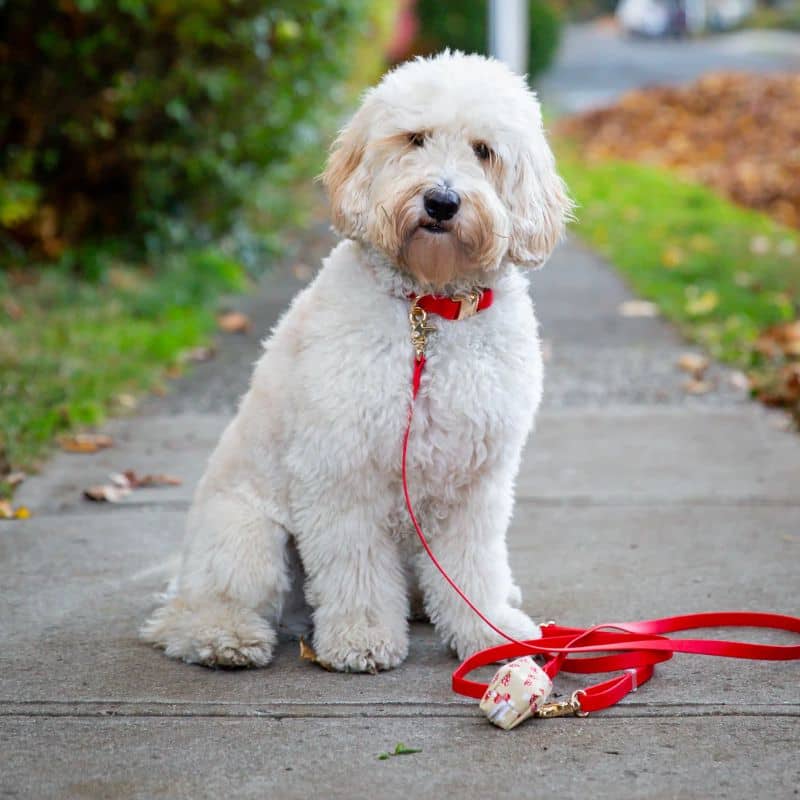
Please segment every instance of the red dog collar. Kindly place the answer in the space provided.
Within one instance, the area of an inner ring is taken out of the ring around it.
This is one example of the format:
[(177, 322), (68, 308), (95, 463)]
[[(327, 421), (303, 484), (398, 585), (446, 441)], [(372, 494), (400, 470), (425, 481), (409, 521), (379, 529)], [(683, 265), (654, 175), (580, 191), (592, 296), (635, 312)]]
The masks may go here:
[(415, 301), (415, 305), (421, 308), (427, 313), (432, 313), (449, 320), (460, 320), (470, 317), (491, 306), (493, 301), (493, 292), (491, 288), (469, 292), (468, 294), (451, 297), (430, 294), (419, 296), (412, 294), (408, 298)]

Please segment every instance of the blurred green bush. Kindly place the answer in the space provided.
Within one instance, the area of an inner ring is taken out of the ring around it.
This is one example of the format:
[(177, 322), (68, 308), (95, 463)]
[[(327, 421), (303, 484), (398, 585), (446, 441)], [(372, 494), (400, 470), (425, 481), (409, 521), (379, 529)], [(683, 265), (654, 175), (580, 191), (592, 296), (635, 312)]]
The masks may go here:
[(800, 4), (795, 0), (789, 0), (785, 2), (766, 3), (759, 6), (750, 17), (743, 20), (741, 27), (752, 28), (783, 29), (787, 30), (800, 31)]
[(368, 36), (377, 6), (394, 5), (388, 0), (93, 0), (0, 0), (0, 246), (7, 253), (59, 256), (70, 246), (99, 236), (154, 237), (175, 225), (213, 237), (229, 229), (251, 194), (274, 174), (281, 183), (298, 164), (297, 152), (319, 144), (319, 117), (346, 100), (344, 85), (353, 68), (348, 54), (355, 38)]
[[(462, 0), (457, 3), (448, 3), (435, 0), (418, 0), (418, 11), (420, 29), (415, 49), (419, 52), (429, 53), (447, 47), (469, 52), (486, 53), (488, 41), (487, 25), (488, 5), (487, 0)], [(528, 18), (529, 22), (529, 52), (528, 75), (531, 80), (549, 66), (558, 47), (561, 25), (559, 15), (553, 4), (544, 0), (529, 0)]]
[(584, 21), (593, 19), (602, 16), (613, 15), (620, 0), (553, 0), (553, 4), (558, 10), (562, 18), (577, 21)]

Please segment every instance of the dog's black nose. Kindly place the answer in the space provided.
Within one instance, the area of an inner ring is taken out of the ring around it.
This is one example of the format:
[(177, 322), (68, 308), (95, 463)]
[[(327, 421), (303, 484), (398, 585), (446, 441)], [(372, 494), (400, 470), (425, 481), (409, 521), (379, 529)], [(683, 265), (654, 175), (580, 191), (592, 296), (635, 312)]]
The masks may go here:
[(427, 191), (424, 196), (424, 207), (427, 214), (436, 221), (443, 221), (451, 219), (456, 213), (460, 205), (460, 197), (455, 191), (449, 188), (441, 188), (437, 187)]

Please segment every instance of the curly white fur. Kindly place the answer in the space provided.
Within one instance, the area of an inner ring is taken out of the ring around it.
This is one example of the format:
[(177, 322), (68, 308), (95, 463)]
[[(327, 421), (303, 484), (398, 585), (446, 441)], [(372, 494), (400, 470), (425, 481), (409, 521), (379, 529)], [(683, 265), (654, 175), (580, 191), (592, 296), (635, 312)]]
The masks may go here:
[[(447, 52), (400, 66), (367, 94), (361, 108), (336, 141), (323, 178), (331, 196), (335, 225), (347, 238), (335, 247), (314, 281), (298, 295), (269, 338), (238, 413), (221, 438), (193, 500), (181, 570), (166, 601), (143, 627), (142, 636), (174, 657), (209, 665), (266, 665), (272, 657), (278, 621), (293, 578), (291, 550), (295, 542), (306, 575), (305, 596), (313, 611), (314, 643), (318, 656), (340, 670), (367, 671), (396, 667), (407, 656), (410, 597), (419, 593), (443, 640), (461, 657), (499, 640), (448, 587), (418, 546), (403, 504), (399, 454), (409, 401), (412, 364), (407, 293), (493, 286), (496, 299), (490, 308), (462, 322), (431, 318), (435, 325), (409, 443), (410, 492), (429, 540), (446, 569), (490, 619), (516, 638), (538, 637), (538, 627), (518, 608), (519, 592), (512, 579), (505, 538), (512, 511), (514, 478), (541, 394), (542, 363), (527, 282), (515, 265), (541, 265), (560, 237), (570, 204), (544, 136), (538, 104), (522, 80), (497, 61)], [(449, 186), (461, 196), (461, 207), (442, 233), (426, 231), (423, 193), (435, 186)]]

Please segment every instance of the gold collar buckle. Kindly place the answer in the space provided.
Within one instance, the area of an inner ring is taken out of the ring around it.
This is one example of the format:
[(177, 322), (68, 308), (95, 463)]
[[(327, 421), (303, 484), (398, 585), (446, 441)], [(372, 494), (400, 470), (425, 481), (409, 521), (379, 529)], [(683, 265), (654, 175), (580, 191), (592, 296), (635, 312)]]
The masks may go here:
[(474, 316), (478, 311), (478, 305), (480, 301), (481, 295), (478, 291), (474, 290), (465, 295), (455, 295), (452, 299), (460, 303), (460, 308), (457, 320), (465, 319)]

